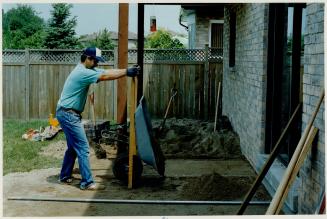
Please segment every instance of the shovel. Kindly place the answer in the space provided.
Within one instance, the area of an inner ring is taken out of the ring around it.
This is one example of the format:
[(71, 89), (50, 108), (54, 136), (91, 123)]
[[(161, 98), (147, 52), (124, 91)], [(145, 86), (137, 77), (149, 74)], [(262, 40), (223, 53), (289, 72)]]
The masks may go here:
[(97, 158), (100, 159), (106, 158), (106, 152), (98, 143), (99, 137), (97, 133), (97, 129), (95, 115), (94, 97), (94, 92), (92, 92), (89, 96), (90, 99), (91, 109), (92, 118), (93, 128), (94, 133), (92, 141), (95, 143), (91, 145), (94, 147), (95, 153)]
[(163, 121), (162, 122), (160, 126), (158, 131), (157, 136), (159, 136), (164, 128), (165, 122), (167, 118), (168, 113), (171, 105), (171, 103), (173, 99), (177, 94), (177, 90), (178, 89), (174, 88), (170, 91), (172, 92), (172, 96), (171, 96), (167, 107), (166, 110)]
[(93, 122), (94, 130), (96, 129), (95, 114), (94, 99), (94, 92), (93, 92), (89, 95), (91, 107), (92, 121)]

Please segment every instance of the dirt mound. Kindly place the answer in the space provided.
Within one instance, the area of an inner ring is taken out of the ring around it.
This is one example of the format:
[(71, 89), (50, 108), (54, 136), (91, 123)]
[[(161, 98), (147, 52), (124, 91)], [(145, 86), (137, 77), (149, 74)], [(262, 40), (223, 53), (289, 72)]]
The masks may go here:
[[(243, 158), (241, 151), (239, 137), (232, 129), (230, 125), (218, 132), (213, 132), (213, 122), (204, 122), (200, 120), (188, 119), (181, 119), (171, 118), (166, 120), (165, 127), (160, 135), (156, 137), (162, 150), (166, 158), (207, 158), (230, 159)], [(62, 158), (66, 148), (66, 142), (64, 141), (52, 142), (48, 147), (42, 149), (41, 154), (58, 158)], [(93, 151), (98, 159), (103, 159), (111, 156), (106, 146), (111, 146), (106, 144), (101, 145), (89, 139), (91, 150), (92, 153)], [(153, 126), (155, 131), (159, 127), (162, 120), (152, 120)]]
[[(60, 140), (58, 141), (54, 141), (52, 142), (47, 146), (41, 149), (42, 150), (38, 153), (41, 155), (48, 156), (60, 159), (63, 159), (67, 146), (66, 140)], [(95, 147), (94, 148), (93, 143), (90, 148), (90, 155), (97, 155)]]
[[(158, 140), (163, 152), (167, 156), (180, 157), (185, 158), (206, 157), (221, 158), (228, 159), (241, 157), (240, 143), (238, 135), (231, 129), (223, 129), (218, 132), (213, 132), (214, 128), (214, 124), (211, 122), (204, 122), (199, 120), (187, 119), (180, 119), (172, 118), (166, 120), (165, 127)], [(153, 127), (157, 127), (160, 125), (160, 121), (153, 121)]]
[[(188, 181), (183, 187), (182, 192), (182, 196), (187, 199), (194, 200), (219, 200), (228, 201), (243, 200), (246, 194), (249, 190), (254, 179), (250, 177), (225, 177), (215, 172), (209, 175), (205, 175), (192, 179), (188, 179)], [(253, 199), (260, 200), (269, 200), (270, 197), (267, 193), (263, 187), (260, 187), (257, 192)]]

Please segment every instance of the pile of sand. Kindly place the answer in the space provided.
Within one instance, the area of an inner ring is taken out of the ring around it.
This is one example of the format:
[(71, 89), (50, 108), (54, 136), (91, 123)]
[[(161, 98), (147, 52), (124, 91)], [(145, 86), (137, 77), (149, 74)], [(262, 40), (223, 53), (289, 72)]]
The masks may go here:
[[(230, 128), (228, 129), (223, 129), (219, 131), (213, 132), (214, 128), (213, 129), (214, 124), (211, 122), (204, 122), (199, 120), (187, 119), (181, 119), (171, 118), (166, 121), (164, 130), (163, 131), (158, 139), (160, 145), (163, 152), (167, 157), (171, 156), (176, 157), (188, 158), (197, 157), (207, 157), (228, 159), (235, 158), (239, 158), (242, 156), (240, 148), (240, 143), (238, 135)], [(154, 122), (154, 127), (158, 126), (158, 122)]]
[[(188, 179), (182, 190), (182, 195), (185, 199), (194, 200), (208, 200), (227, 201), (244, 200), (245, 196), (250, 189), (254, 179), (250, 177), (225, 177), (217, 173), (214, 173), (191, 179)], [(261, 185), (252, 200), (270, 200), (270, 197), (264, 188)]]
[[(224, 128), (219, 131), (213, 132), (213, 122), (204, 122), (199, 120), (170, 118), (166, 120), (165, 126), (161, 134), (156, 138), (166, 158), (207, 158), (230, 159), (241, 158), (242, 154), (240, 148), (240, 143), (238, 135), (232, 130), (231, 126), (226, 126), (229, 128)], [(43, 148), (41, 154), (48, 156), (54, 156), (52, 157), (62, 158), (66, 148), (66, 141), (57, 141), (59, 142), (54, 142), (47, 147)], [(95, 154), (98, 159), (113, 158), (109, 153), (111, 153), (106, 146), (110, 146), (112, 145), (99, 144), (89, 139), (91, 149)], [(162, 120), (153, 120), (154, 133), (157, 127), (159, 127)]]

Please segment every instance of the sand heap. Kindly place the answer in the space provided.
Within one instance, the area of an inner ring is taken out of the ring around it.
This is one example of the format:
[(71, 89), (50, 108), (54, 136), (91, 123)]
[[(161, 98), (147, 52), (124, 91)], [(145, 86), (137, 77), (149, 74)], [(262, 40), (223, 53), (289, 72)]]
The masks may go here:
[[(238, 135), (230, 128), (224, 128), (219, 131), (213, 132), (214, 128), (213, 129), (214, 124), (211, 122), (204, 122), (199, 120), (187, 119), (181, 119), (171, 118), (166, 121), (164, 130), (158, 138), (158, 141), (164, 153), (167, 157), (171, 156), (173, 157), (190, 158), (207, 157), (228, 159), (241, 157), (240, 143)], [(159, 120), (153, 122), (153, 127), (158, 127), (161, 121)]]
[[(182, 190), (182, 195), (185, 199), (190, 200), (210, 200), (225, 201), (229, 201), (244, 200), (245, 196), (251, 187), (254, 179), (250, 177), (225, 177), (219, 174), (214, 172), (214, 173), (191, 179), (188, 179)], [(269, 195), (264, 188), (261, 185), (252, 200), (269, 200), (271, 199)]]

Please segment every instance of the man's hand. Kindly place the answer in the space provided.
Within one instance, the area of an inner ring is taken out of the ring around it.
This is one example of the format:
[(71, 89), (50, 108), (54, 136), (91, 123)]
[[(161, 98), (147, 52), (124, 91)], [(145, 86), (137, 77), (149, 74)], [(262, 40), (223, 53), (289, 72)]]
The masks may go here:
[(139, 71), (141, 70), (140, 66), (136, 65), (132, 66), (134, 67), (129, 68), (128, 67), (126, 71), (127, 71), (126, 75), (130, 77), (134, 77), (139, 75)]

